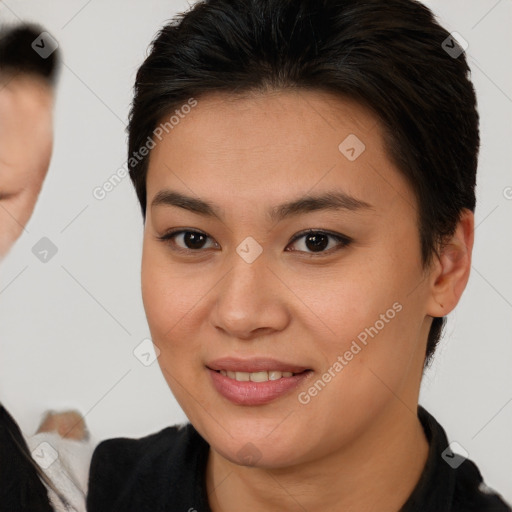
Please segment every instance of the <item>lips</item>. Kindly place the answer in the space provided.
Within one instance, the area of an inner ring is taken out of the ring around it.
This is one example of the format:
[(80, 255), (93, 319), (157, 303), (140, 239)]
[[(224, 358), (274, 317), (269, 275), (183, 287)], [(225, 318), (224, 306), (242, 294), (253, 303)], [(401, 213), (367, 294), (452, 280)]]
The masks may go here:
[(213, 386), (220, 395), (237, 405), (252, 406), (263, 405), (288, 395), (295, 389), (310, 378), (313, 373), (311, 369), (291, 363), (269, 358), (253, 358), (244, 360), (235, 358), (223, 358), (209, 362), (206, 366)]

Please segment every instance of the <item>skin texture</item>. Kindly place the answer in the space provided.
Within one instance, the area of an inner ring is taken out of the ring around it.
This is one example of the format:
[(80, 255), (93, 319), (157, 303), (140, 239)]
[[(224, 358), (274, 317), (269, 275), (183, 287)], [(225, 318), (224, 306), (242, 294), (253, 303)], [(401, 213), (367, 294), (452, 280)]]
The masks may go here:
[[(427, 273), (421, 262), (416, 200), (410, 187), (386, 154), (379, 124), (371, 112), (359, 104), (319, 91), (285, 91), (232, 98), (217, 93), (200, 98), (197, 106), (152, 149), (147, 179), (147, 207), (142, 260), (142, 296), (154, 344), (160, 349), (159, 364), (171, 390), (192, 423), (211, 446), (206, 477), (212, 511), (257, 510), (303, 510), (314, 511), (357, 510), (397, 511), (412, 491), (426, 462), (428, 446), (416, 413), (428, 331), (433, 316), (442, 316), (454, 309), (468, 280), (473, 240), (473, 214), (466, 210), (453, 236)], [(217, 393), (211, 383), (207, 363), (227, 355), (243, 358), (266, 356), (314, 370), (301, 387), (263, 406), (235, 405)], [(343, 191), (373, 207), (357, 211), (316, 211), (272, 223), (265, 212), (279, 203), (328, 191)], [(402, 308), (307, 405), (299, 402), (298, 394), (308, 389), (346, 352), (360, 333), (375, 324), (397, 302)], [(169, 205), (150, 206), (155, 195), (167, 188), (217, 204), (222, 220), (209, 218)], [(330, 238), (323, 255), (314, 252), (303, 237), (293, 242), (294, 235), (309, 228), (345, 235), (354, 240), (347, 247)], [(208, 235), (202, 249), (190, 248), (182, 234), (165, 241), (157, 239), (173, 228), (191, 229)], [(367, 147), (355, 161), (349, 161), (337, 147), (350, 134), (355, 134)], [(236, 247), (248, 236), (256, 240), (264, 252), (250, 265), (237, 254)], [(243, 462), (239, 453), (252, 445), (255, 462), (253, 468)]]
[(39, 78), (28, 75), (4, 76), (0, 82), (0, 226), (0, 258), (3, 258), (23, 231), (32, 213), (49, 166), (53, 143), (53, 92), (51, 87)]

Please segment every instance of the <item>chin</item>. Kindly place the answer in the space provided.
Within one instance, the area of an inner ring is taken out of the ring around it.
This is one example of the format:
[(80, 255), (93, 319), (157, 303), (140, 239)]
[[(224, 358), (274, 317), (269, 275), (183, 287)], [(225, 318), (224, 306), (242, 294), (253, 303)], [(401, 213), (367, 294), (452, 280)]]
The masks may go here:
[[(296, 450), (299, 445), (295, 440), (295, 435), (286, 430), (285, 436), (271, 436), (266, 432), (271, 432), (279, 422), (272, 421), (272, 429), (267, 419), (263, 428), (258, 428), (257, 424), (245, 420), (239, 423), (233, 422), (226, 423), (221, 426), (208, 426), (206, 433), (207, 440), (211, 447), (224, 458), (237, 465), (251, 467), (257, 467), (269, 469), (274, 468), (285, 468), (300, 462), (301, 454)], [(306, 448), (302, 442), (302, 448)]]

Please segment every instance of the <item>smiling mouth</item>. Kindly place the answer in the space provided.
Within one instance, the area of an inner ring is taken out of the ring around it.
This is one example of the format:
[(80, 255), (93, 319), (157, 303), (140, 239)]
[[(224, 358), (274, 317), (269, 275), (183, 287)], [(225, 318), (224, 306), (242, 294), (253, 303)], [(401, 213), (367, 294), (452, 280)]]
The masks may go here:
[[(220, 395), (236, 405), (245, 406), (256, 406), (263, 405), (290, 394), (293, 390), (302, 385), (312, 376), (313, 370), (289, 364), (275, 362), (271, 364), (266, 361), (253, 362), (252, 363), (226, 360), (225, 362), (214, 363), (217, 368), (206, 367), (209, 372), (213, 386)], [(241, 368), (254, 371), (235, 371)], [(264, 365), (268, 366), (266, 370), (260, 367)], [(278, 365), (282, 366), (279, 370), (275, 369)], [(226, 366), (232, 367), (227, 371)], [(296, 370), (294, 372), (288, 370)]]
[(278, 380), (284, 378), (289, 378), (312, 370), (305, 370), (296, 373), (292, 372), (283, 372), (276, 370), (252, 372), (239, 372), (224, 370), (213, 370), (224, 376), (240, 382), (265, 382)]

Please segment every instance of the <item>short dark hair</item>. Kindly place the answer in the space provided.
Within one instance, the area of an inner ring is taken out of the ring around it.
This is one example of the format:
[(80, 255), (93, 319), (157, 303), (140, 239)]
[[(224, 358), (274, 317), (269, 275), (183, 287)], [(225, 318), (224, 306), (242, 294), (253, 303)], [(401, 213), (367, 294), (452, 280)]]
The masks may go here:
[[(142, 159), (133, 158), (165, 116), (188, 100), (213, 92), (232, 94), (293, 88), (328, 91), (355, 100), (373, 110), (381, 124), (388, 154), (407, 179), (417, 198), (420, 240), (423, 266), (427, 269), (447, 238), (453, 234), (464, 207), (474, 212), (476, 173), (480, 140), (476, 97), (465, 55), (456, 39), (437, 23), (432, 12), (416, 0), (202, 0), (161, 29), (152, 43), (149, 54), (137, 73), (129, 122), (128, 164), (144, 217), (146, 208), (146, 178), (150, 154)], [(443, 330), (445, 317), (433, 319), (428, 337), (425, 364), (429, 364)]]
[(44, 28), (35, 24), (25, 24), (9, 27), (0, 27), (0, 73), (17, 74), (25, 75), (30, 74), (45, 79), (49, 84), (54, 84), (58, 71), (60, 60), (60, 54), (58, 48), (49, 55), (44, 58), (33, 49), (32, 45), (41, 33), (45, 32)]

